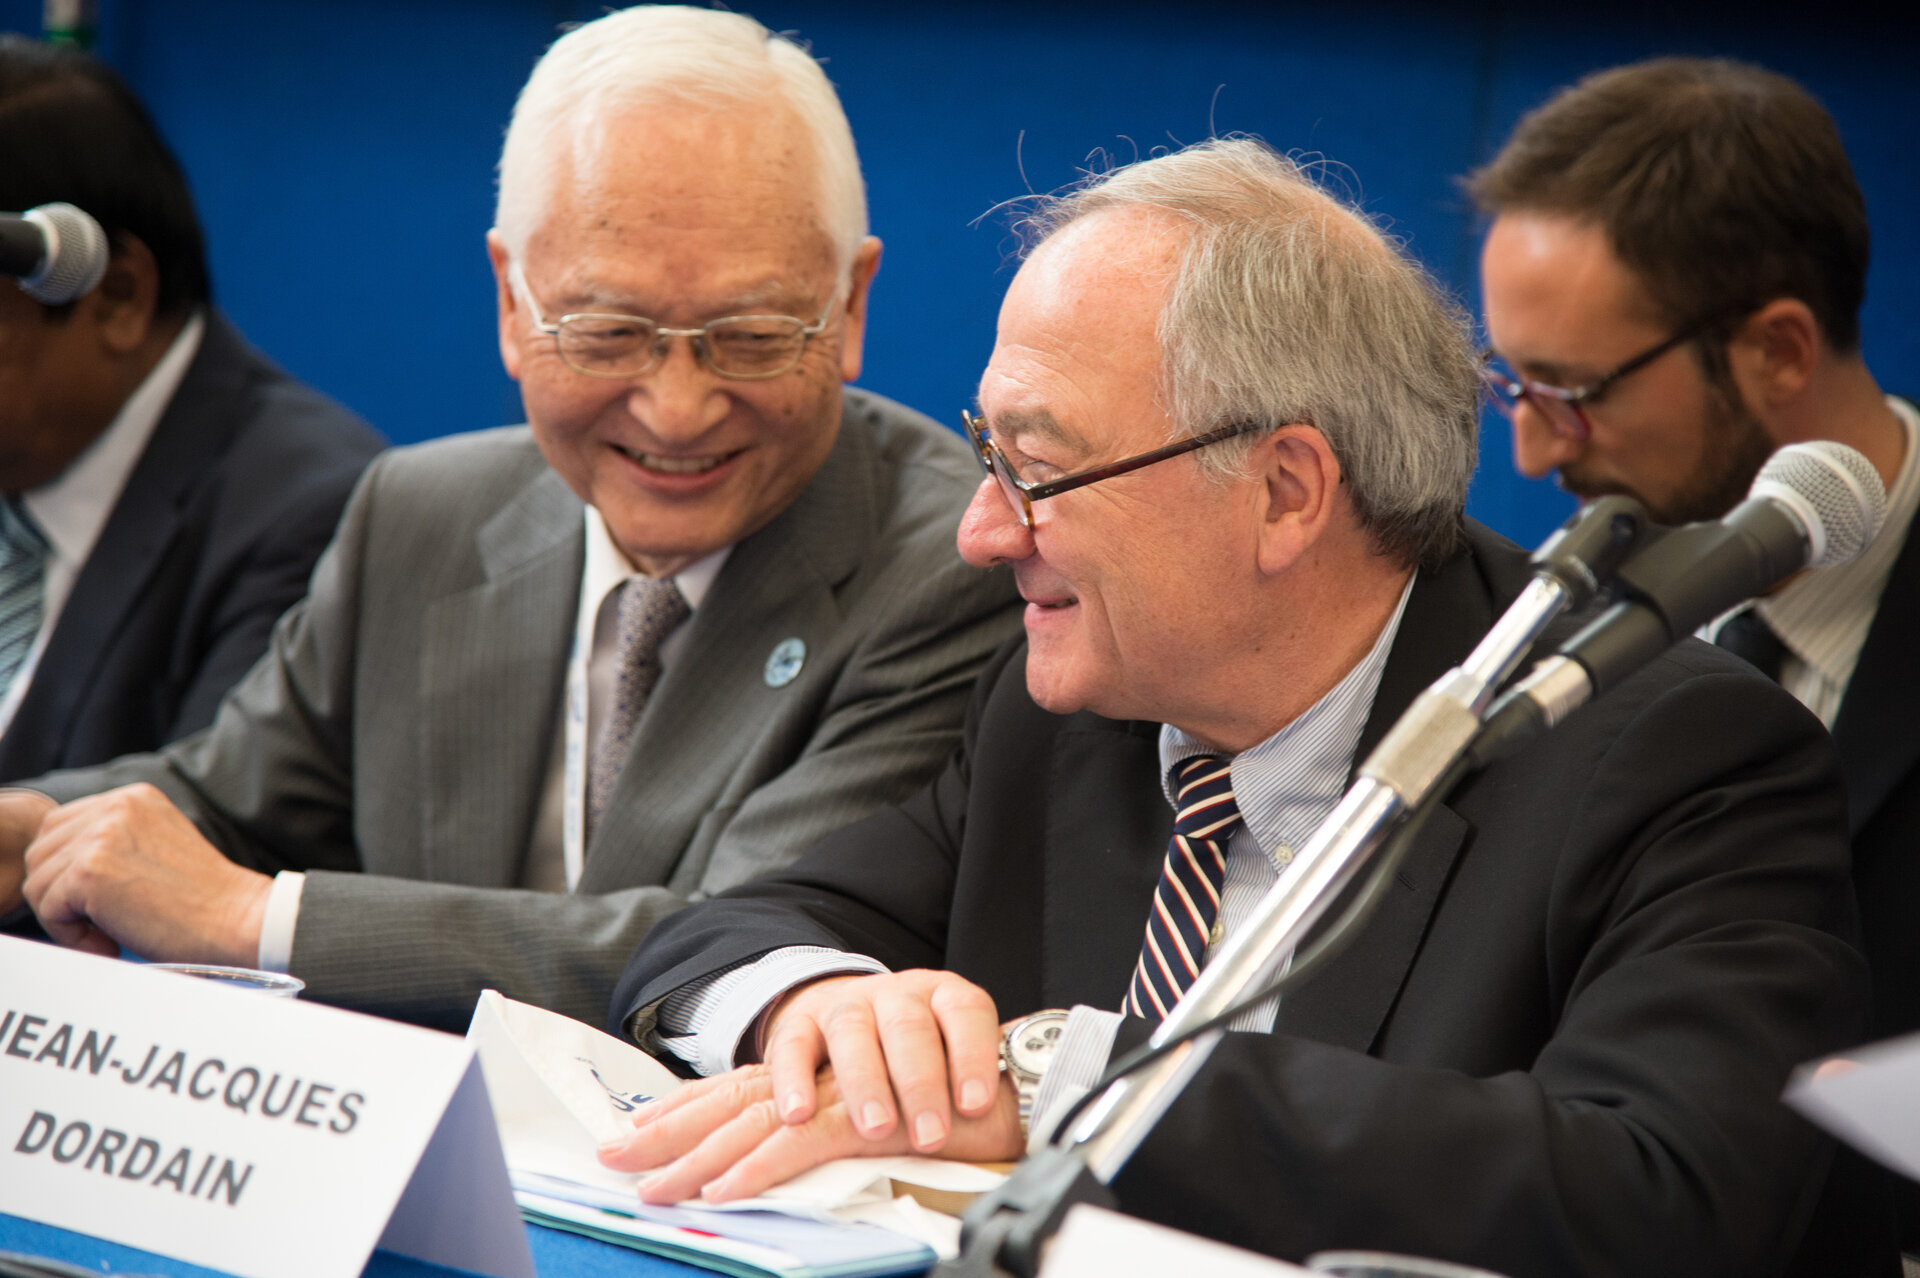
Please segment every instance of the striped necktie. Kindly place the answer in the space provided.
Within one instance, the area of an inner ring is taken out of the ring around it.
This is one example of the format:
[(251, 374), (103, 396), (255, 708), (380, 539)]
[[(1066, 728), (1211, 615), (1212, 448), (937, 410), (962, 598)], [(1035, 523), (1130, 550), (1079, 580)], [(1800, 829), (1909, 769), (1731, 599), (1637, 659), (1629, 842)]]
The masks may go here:
[(1233, 795), (1229, 762), (1211, 755), (1197, 755), (1176, 764), (1170, 773), (1176, 811), (1173, 835), (1147, 923), (1145, 939), (1128, 994), (1127, 1010), (1138, 1017), (1161, 1020), (1195, 980), (1205, 957), (1219, 909), (1229, 841), (1242, 819)]
[(609, 710), (594, 747), (590, 764), (586, 828), (589, 839), (627, 757), (633, 735), (648, 697), (661, 674), (660, 647), (665, 638), (690, 615), (690, 607), (672, 579), (656, 579), (634, 575), (621, 587), (616, 633), (618, 673)]
[(10, 497), (0, 501), (0, 695), (9, 690), (36, 639), (44, 618), (44, 578), (49, 542), (17, 500)]

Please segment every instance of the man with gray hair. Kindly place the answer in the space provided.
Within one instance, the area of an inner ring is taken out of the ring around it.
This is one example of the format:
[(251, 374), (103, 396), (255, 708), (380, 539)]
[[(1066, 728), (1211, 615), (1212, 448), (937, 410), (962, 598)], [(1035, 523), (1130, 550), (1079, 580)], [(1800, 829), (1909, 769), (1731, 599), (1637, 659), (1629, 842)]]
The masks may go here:
[(497, 224), (486, 241), (497, 281), (501, 357), (521, 386), (530, 426), (438, 441), (387, 455), (362, 482), (302, 604), (205, 734), (159, 754), (45, 778), (0, 799), (0, 909), (25, 863), (24, 896), (55, 939), (96, 950), (290, 970), (320, 999), (453, 1029), (463, 1026), (482, 987), (597, 1020), (631, 946), (668, 911), (778, 865), (825, 832), (913, 791), (954, 747), (970, 682), (994, 647), (1017, 629), (1010, 575), (961, 563), (951, 537), (977, 477), (960, 437), (903, 407), (852, 389), (880, 243), (868, 235), (861, 177), (848, 124), (820, 67), (801, 49), (739, 14), (660, 6), (618, 12), (569, 32), (541, 60), (518, 102), (504, 148)]
[[(978, 1160), (1013, 1158), (1117, 1052), (1144, 1039), (1338, 801), (1351, 771), (1419, 691), (1464, 657), (1529, 578), (1525, 554), (1462, 517), (1474, 452), (1476, 363), (1459, 313), (1371, 227), (1258, 142), (1227, 139), (1123, 168), (1039, 209), (1037, 243), (1009, 289), (972, 429), (986, 476), (961, 525), (960, 547), (973, 564), (1010, 564), (1026, 601), (1026, 637), (997, 653), (974, 692), (961, 752), (930, 789), (827, 838), (796, 864), (668, 918), (641, 944), (611, 1006), (615, 1027), (709, 1077), (646, 1109), (609, 1164), (656, 1173), (640, 1187), (648, 1201), (738, 1199), (829, 1157), (914, 1151)], [(1111, 1186), (1124, 1210), (1288, 1258), (1333, 1246), (1381, 1247), (1528, 1274), (1745, 1274), (1780, 1271), (1801, 1237), (1831, 1149), (1776, 1099), (1795, 1064), (1856, 1040), (1866, 1006), (1831, 754), (1817, 723), (1736, 659), (1689, 640), (1535, 745), (1458, 785), (1419, 833), (1370, 922), (1306, 984), (1243, 1016)]]

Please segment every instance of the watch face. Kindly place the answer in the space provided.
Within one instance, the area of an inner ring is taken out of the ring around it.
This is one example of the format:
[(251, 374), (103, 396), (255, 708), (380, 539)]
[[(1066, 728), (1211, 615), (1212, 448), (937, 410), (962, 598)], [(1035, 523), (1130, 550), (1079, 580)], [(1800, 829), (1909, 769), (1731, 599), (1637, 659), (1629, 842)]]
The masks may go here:
[(1035, 1018), (1016, 1026), (1008, 1047), (1009, 1062), (1016, 1068), (1032, 1074), (1044, 1073), (1066, 1023), (1065, 1015), (1057, 1015), (1046, 1018)]

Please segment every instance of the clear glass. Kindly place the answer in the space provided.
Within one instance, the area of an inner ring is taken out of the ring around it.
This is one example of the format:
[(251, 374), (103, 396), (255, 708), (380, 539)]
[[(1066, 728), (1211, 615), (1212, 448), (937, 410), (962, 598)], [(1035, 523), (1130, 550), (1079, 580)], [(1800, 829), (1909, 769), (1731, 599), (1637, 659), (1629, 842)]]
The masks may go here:
[(238, 989), (261, 993), (271, 997), (296, 998), (305, 987), (304, 981), (289, 975), (261, 970), (211, 964), (155, 963), (146, 965), (152, 970), (172, 972), (195, 977)]
[(666, 328), (645, 317), (610, 313), (570, 313), (549, 321), (531, 293), (517, 260), (510, 268), (513, 283), (528, 304), (536, 330), (553, 337), (563, 362), (575, 370), (595, 377), (624, 378), (642, 376), (660, 365), (674, 337), (690, 338), (697, 357), (720, 376), (738, 380), (761, 380), (781, 375), (798, 365), (808, 343), (826, 329), (838, 294), (829, 299), (815, 323), (784, 315), (750, 315), (723, 317), (692, 329)]
[(1453, 1263), (1382, 1252), (1352, 1250), (1320, 1252), (1309, 1256), (1304, 1263), (1307, 1270), (1350, 1278), (1504, 1278), (1491, 1271)]

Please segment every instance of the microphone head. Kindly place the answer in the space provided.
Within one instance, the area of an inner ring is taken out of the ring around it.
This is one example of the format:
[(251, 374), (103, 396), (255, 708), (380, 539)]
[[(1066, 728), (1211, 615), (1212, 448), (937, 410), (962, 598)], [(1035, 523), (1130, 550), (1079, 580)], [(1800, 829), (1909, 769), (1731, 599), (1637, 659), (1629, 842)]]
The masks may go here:
[(1770, 499), (1791, 510), (1806, 531), (1809, 546), (1808, 568), (1817, 569), (1843, 564), (1857, 557), (1877, 534), (1886, 514), (1886, 494), (1876, 469), (1863, 454), (1841, 443), (1823, 440), (1788, 445), (1775, 452), (1762, 467), (1751, 488), (1749, 499)]
[(19, 287), (44, 305), (63, 305), (82, 296), (98, 285), (108, 265), (108, 239), (98, 222), (84, 211), (68, 203), (49, 203), (26, 211), (21, 217), (39, 226), (47, 243), (44, 261), (33, 275), (20, 278)]

